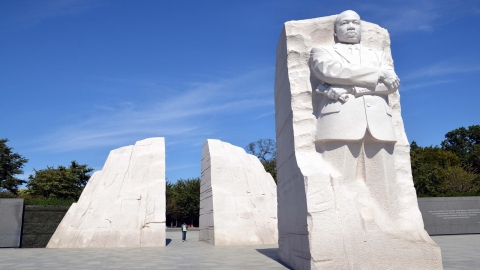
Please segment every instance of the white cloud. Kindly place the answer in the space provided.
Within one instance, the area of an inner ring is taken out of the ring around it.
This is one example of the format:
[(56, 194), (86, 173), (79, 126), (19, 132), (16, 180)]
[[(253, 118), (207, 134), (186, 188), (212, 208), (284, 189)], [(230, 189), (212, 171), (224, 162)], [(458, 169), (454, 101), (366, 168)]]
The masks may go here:
[(264, 113), (257, 116), (252, 119), (257, 119), (272, 115), (274, 114), (274, 111), (272, 111), (270, 112)]
[(454, 83), (459, 80), (458, 75), (480, 72), (480, 67), (476, 65), (462, 63), (461, 59), (455, 59), (453, 60), (448, 60), (419, 68), (401, 77), (402, 80), (401, 85), (401, 91), (409, 91), (415, 89), (437, 86)]
[(448, 75), (457, 74), (477, 72), (480, 71), (480, 66), (476, 65), (471, 65), (459, 63), (456, 59), (455, 61), (446, 61), (434, 64), (414, 71), (402, 77), (402, 80), (413, 80), (425, 78), (444, 76)]
[(404, 0), (397, 3), (391, 2), (387, 5), (368, 5), (370, 4), (361, 5), (359, 11), (366, 11), (370, 13), (371, 17), (375, 18), (375, 21), (379, 21), (381, 26), (386, 28), (393, 34), (416, 31), (426, 31), (428, 32), (442, 29), (442, 26), (458, 19), (464, 16), (475, 16), (478, 11), (478, 2), (471, 0), (458, 1), (454, 0), (437, 1), (431, 0)]
[(12, 5), (11, 9), (1, 20), (2, 30), (17, 30), (32, 27), (47, 19), (64, 16), (71, 16), (102, 6), (104, 2), (97, 0), (60, 0), (38, 1), (29, 1), (17, 1)]
[(402, 92), (406, 91), (410, 91), (410, 90), (422, 88), (435, 86), (437, 85), (441, 85), (445, 84), (452, 83), (455, 81), (453, 80), (427, 80), (427, 81), (419, 83), (407, 83), (402, 85), (400, 89)]
[(214, 82), (197, 83), (188, 83), (189, 90), (177, 90), (175, 95), (159, 95), (158, 100), (138, 102), (123, 102), (119, 105), (103, 104), (91, 106), (96, 110), (90, 116), (68, 125), (59, 127), (50, 134), (44, 136), (35, 142), (34, 150), (61, 152), (105, 146), (116, 146), (148, 137), (161, 136), (170, 136), (168, 143), (173, 144), (177, 141), (189, 140), (193, 144), (195, 138), (204, 136), (217, 128), (217, 120), (226, 117), (248, 113), (262, 108), (273, 107), (273, 101), (271, 95), (265, 91), (260, 91), (264, 81), (269, 82), (271, 72), (270, 68), (251, 72), (229, 79), (225, 79)]

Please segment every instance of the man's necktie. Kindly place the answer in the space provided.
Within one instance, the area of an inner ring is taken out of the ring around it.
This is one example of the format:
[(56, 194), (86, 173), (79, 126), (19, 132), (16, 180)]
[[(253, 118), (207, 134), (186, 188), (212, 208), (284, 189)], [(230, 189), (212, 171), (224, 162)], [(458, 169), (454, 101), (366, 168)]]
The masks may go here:
[(349, 44), (349, 50), (352, 57), (351, 57), (353, 65), (354, 64), (361, 64), (360, 56), (360, 52), (359, 47), (354, 45), (355, 44), (351, 44), (350, 46)]

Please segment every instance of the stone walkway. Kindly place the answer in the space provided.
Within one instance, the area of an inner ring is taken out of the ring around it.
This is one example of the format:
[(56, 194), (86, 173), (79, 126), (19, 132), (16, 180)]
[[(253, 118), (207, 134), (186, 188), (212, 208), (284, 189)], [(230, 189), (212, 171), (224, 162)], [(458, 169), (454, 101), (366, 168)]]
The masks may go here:
[(436, 236), (432, 237), (435, 242), (441, 247), (442, 251), (442, 257), (444, 269), (467, 269), (471, 270), (476, 269), (480, 269), (480, 234), (470, 235), (460, 235), (440, 236)]
[[(107, 249), (0, 249), (0, 270), (41, 269), (136, 269), (289, 269), (278, 261), (277, 250), (277, 245), (237, 246), (214, 246), (198, 241), (198, 231), (190, 231), (187, 235), (187, 242), (181, 242), (181, 232), (167, 232), (167, 248), (129, 248)], [(459, 235), (457, 236), (437, 236), (432, 238), (442, 247), (444, 269), (480, 269), (480, 235)]]

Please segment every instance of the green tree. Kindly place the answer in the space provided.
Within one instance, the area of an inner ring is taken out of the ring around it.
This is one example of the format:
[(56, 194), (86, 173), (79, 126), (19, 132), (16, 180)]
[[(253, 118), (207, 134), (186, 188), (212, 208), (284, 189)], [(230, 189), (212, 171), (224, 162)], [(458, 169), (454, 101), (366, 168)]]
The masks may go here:
[(411, 163), (413, 179), (417, 194), (420, 196), (439, 196), (442, 192), (441, 188), (442, 184), (442, 180), (440, 177), (440, 172), (448, 166), (457, 166), (461, 163), (459, 157), (452, 153), (444, 150), (438, 147), (420, 147), (414, 142), (412, 142), (410, 155), (411, 157)]
[(200, 208), (200, 178), (192, 178), (186, 180), (182, 179), (178, 180), (175, 185), (174, 188), (175, 199), (174, 200), (178, 211), (177, 216), (184, 221), (188, 222), (193, 225), (198, 223)]
[(248, 153), (255, 155), (260, 161), (263, 165), (266, 171), (271, 174), (276, 184), (277, 169), (276, 168), (277, 159), (276, 152), (276, 145), (274, 140), (270, 139), (261, 139), (256, 142), (249, 143), (245, 149)]
[(440, 171), (439, 176), (441, 180), (442, 184), (441, 188), (445, 195), (466, 195), (475, 194), (479, 192), (478, 186), (476, 183), (478, 176), (471, 172), (467, 171), (460, 166), (450, 166)]
[(198, 226), (199, 222), (200, 200), (200, 178), (192, 178), (187, 180), (179, 179), (176, 183), (166, 182), (166, 215), (167, 223), (170, 223), (172, 227), (178, 225), (178, 222), (186, 222), (195, 226)]
[(28, 160), (19, 154), (13, 152), (13, 148), (7, 146), (8, 139), (0, 139), (0, 189), (5, 189), (12, 193), (16, 195), (18, 191), (18, 186), (27, 182), (17, 178), (14, 175), (23, 174), (23, 166)]
[(166, 183), (166, 219), (167, 225), (169, 222), (171, 227), (174, 227), (174, 222), (175, 220), (175, 225), (176, 227), (178, 223), (178, 219), (180, 218), (180, 210), (178, 206), (177, 207), (175, 192), (175, 184), (172, 183), (168, 181)]
[(480, 174), (480, 144), (475, 144), (469, 156), (468, 160), (469, 164), (471, 164), (472, 167), (475, 168), (475, 172), (478, 174)]
[(463, 168), (461, 158), (454, 153), (443, 149), (437, 146), (423, 147), (418, 146), (415, 142), (412, 142), (410, 151), (413, 180), (418, 196), (428, 196), (432, 197), (439, 196), (466, 195), (470, 195), (478, 193), (479, 189), (477, 184), (478, 176), (467, 168)]
[(77, 200), (91, 176), (88, 174), (94, 170), (85, 164), (82, 165), (73, 160), (69, 167), (61, 166), (61, 165), (56, 168), (47, 166), (47, 169), (39, 170), (34, 170), (35, 174), (29, 176), (29, 181), (27, 184), (28, 192), (32, 195), (42, 196), (46, 198), (55, 197), (63, 199), (73, 199)]
[(472, 125), (467, 128), (461, 127), (452, 131), (448, 132), (445, 136), (446, 139), (441, 143), (442, 149), (452, 152), (459, 156), (462, 161), (463, 167), (467, 169), (471, 169), (477, 173), (480, 173), (480, 125)]

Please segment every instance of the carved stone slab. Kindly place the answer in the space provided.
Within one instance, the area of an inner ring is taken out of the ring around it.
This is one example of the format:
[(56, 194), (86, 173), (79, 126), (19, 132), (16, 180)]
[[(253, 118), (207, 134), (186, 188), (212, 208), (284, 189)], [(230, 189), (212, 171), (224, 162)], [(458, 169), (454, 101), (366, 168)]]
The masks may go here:
[(205, 142), (202, 152), (202, 164), (200, 204), (200, 239), (214, 245), (239, 245), (262, 244), (276, 244), (278, 239), (277, 222), (277, 202), (276, 185), (271, 175), (265, 171), (263, 166), (257, 157), (246, 153), (244, 149), (219, 140), (209, 140)]
[[(333, 28), (336, 15), (306, 20), (285, 22), (277, 47), (276, 60), (275, 91), (276, 140), (277, 146), (279, 256), (282, 261), (295, 269), (442, 269), (440, 248), (433, 242), (425, 230), (419, 209), (411, 174), (408, 143), (401, 116), (398, 92), (389, 95), (389, 106), (392, 111), (392, 119), (397, 140), (394, 149), (394, 166), (393, 170), (396, 175), (396, 184), (388, 183), (385, 188), (391, 201), (389, 205), (378, 205), (375, 201), (374, 196), (381, 196), (377, 189), (367, 189), (365, 184), (359, 183), (358, 189), (349, 189), (335, 181), (334, 172), (315, 149), (315, 136), (317, 132), (318, 98), (313, 91), (319, 82), (312, 76), (308, 63), (312, 46), (334, 46)], [(390, 39), (387, 31), (377, 25), (362, 21), (362, 45), (385, 52), (390, 57)], [(386, 183), (378, 183), (384, 187)]]
[(476, 196), (470, 197), (447, 197), (425, 198), (419, 198), (418, 201), (419, 207), (425, 223), (425, 228), (430, 235), (466, 234), (480, 233), (480, 197)]
[(94, 173), (85, 188), (78, 202), (73, 204), (70, 208), (47, 245), (47, 248), (120, 247), (154, 247), (165, 246), (166, 242), (165, 235), (165, 151), (164, 138), (150, 138), (139, 141), (134, 145), (120, 148), (111, 151), (102, 170)]
[(0, 248), (10, 247), (14, 247), (16, 248), (20, 247), (20, 242), (22, 231), (22, 222), (24, 207), (24, 199), (10, 199), (5, 198), (0, 200)]

